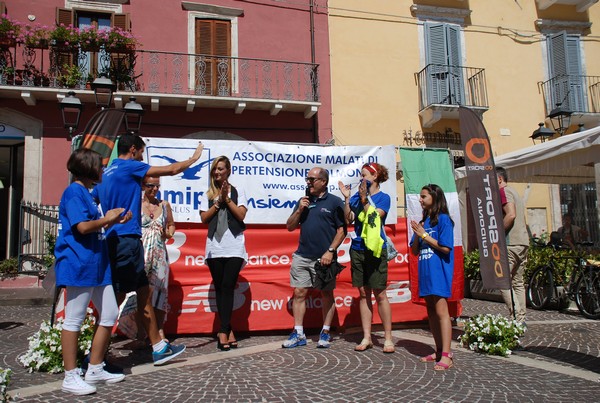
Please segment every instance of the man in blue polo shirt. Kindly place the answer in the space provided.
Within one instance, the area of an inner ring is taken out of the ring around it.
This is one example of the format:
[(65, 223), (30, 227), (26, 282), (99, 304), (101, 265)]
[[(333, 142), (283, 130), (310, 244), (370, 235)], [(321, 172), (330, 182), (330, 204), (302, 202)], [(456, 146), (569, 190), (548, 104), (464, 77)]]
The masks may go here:
[[(305, 179), (308, 192), (308, 196), (302, 197), (287, 221), (287, 231), (292, 231), (301, 226), (299, 245), (292, 258), (290, 273), (290, 283), (294, 290), (292, 305), (294, 320), (294, 330), (282, 345), (283, 349), (306, 345), (306, 338), (303, 328), (303, 320), (306, 310), (306, 297), (309, 288), (314, 288), (316, 275), (314, 267), (319, 258), (322, 265), (328, 266), (337, 259), (337, 249), (344, 239), (347, 233), (345, 220), (343, 212), (344, 204), (340, 198), (327, 192), (329, 174), (324, 168), (316, 167), (311, 169)], [(322, 298), (323, 327), (317, 344), (317, 348), (329, 348), (331, 339), (329, 333), (335, 310), (333, 292), (335, 285), (335, 279), (320, 289)]]
[(118, 157), (104, 170), (103, 181), (93, 190), (94, 199), (99, 200), (104, 212), (119, 206), (133, 213), (133, 218), (125, 224), (111, 227), (106, 234), (114, 290), (117, 296), (117, 301), (120, 306), (127, 292), (136, 291), (139, 312), (143, 312), (142, 323), (152, 344), (154, 365), (161, 365), (185, 351), (185, 345), (173, 345), (164, 340), (160, 336), (151, 300), (151, 294), (148, 280), (144, 267), (144, 252), (141, 240), (141, 217), (142, 191), (141, 184), (144, 177), (172, 176), (184, 171), (199, 159), (203, 150), (203, 144), (199, 144), (192, 157), (187, 160), (160, 167), (152, 166), (142, 162), (145, 145), (144, 141), (137, 135), (127, 135), (120, 138), (118, 144)]

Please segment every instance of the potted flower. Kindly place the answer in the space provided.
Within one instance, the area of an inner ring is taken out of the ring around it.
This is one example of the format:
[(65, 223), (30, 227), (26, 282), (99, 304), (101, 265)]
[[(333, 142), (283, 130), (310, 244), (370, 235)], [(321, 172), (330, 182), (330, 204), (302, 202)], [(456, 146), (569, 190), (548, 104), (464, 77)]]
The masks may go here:
[(138, 41), (131, 32), (117, 27), (113, 27), (111, 28), (98, 31), (99, 39), (103, 44), (106, 51), (110, 53), (132, 53), (138, 45)]
[(71, 65), (65, 64), (59, 77), (59, 81), (64, 87), (69, 88), (74, 88), (79, 85), (82, 85), (83, 75), (78, 65)]
[(50, 31), (48, 27), (37, 24), (34, 26), (26, 25), (19, 36), (19, 42), (23, 43), (26, 47), (31, 48), (36, 48), (47, 49), (49, 44), (50, 36)]
[(86, 27), (79, 30), (79, 42), (82, 50), (87, 51), (98, 51), (102, 44), (99, 37), (99, 31), (95, 27), (89, 26), (91, 27)]
[(63, 48), (67, 47), (70, 48), (78, 46), (79, 39), (79, 35), (78, 30), (71, 25), (65, 26), (64, 24), (56, 25), (56, 28), (50, 32), (50, 41), (51, 45), (56, 47)]
[(0, 15), (0, 47), (12, 47), (16, 46), (16, 42), (18, 37), (21, 30), (21, 24), (15, 20), (10, 18), (5, 14)]

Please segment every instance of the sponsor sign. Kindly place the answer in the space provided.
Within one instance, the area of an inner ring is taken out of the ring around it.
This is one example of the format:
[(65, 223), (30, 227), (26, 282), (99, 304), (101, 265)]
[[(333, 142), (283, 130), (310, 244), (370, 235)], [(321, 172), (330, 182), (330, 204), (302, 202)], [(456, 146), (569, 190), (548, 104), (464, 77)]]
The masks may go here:
[[(360, 171), (363, 163), (376, 162), (387, 167), (393, 179), (396, 165), (395, 151), (394, 146), (334, 146), (300, 145), (260, 142), (213, 140), (203, 140), (205, 148), (201, 159), (178, 176), (161, 178), (161, 188), (157, 197), (171, 202), (175, 222), (200, 222), (199, 209), (200, 196), (209, 189), (210, 167), (213, 159), (221, 155), (228, 156), (232, 165), (230, 183), (237, 187), (244, 187), (248, 201), (248, 211), (245, 222), (249, 224), (284, 224), (298, 202), (305, 192), (305, 178), (310, 169), (318, 165), (329, 171), (329, 192), (341, 197), (338, 186), (340, 180), (352, 186), (353, 192), (361, 177)], [(146, 154), (144, 158), (150, 165), (157, 166), (167, 165), (173, 162), (188, 159), (196, 148), (199, 140), (183, 139), (146, 138)], [(382, 183), (382, 190), (390, 195), (393, 204), (396, 200), (396, 182), (392, 180)], [(390, 209), (387, 222), (396, 222), (397, 217), (396, 209)]]
[(465, 149), (464, 153), (471, 210), (475, 224), (480, 258), (480, 269), (484, 288), (491, 289), (510, 289), (510, 275), (500, 195), (491, 146), (487, 133), (478, 115), (469, 109), (461, 107), (459, 109), (460, 128), (462, 139)]

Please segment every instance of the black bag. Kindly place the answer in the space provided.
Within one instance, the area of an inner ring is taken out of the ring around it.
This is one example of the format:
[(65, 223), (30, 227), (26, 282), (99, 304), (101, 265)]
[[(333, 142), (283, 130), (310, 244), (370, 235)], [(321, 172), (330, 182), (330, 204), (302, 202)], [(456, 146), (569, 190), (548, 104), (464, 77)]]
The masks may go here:
[(318, 260), (314, 266), (316, 277), (313, 282), (314, 288), (320, 289), (324, 289), (333, 280), (337, 277), (337, 275), (346, 267), (335, 261), (334, 261), (328, 266), (321, 265), (320, 260)]

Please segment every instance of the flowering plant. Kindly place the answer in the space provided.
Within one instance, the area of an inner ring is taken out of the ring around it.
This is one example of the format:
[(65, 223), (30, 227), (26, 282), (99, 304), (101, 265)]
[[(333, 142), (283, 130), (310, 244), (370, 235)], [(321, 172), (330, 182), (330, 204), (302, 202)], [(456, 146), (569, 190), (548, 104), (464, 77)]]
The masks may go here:
[(8, 386), (10, 382), (12, 371), (11, 369), (4, 369), (0, 368), (0, 402), (5, 402), (9, 401), (9, 397), (7, 392)]
[(130, 32), (117, 27), (112, 27), (98, 30), (98, 39), (100, 43), (104, 45), (106, 51), (109, 52), (117, 50), (121, 50), (127, 48), (135, 48), (139, 44), (137, 38)]
[(468, 348), (473, 351), (494, 355), (506, 356), (510, 355), (512, 350), (518, 346), (520, 337), (525, 333), (525, 327), (521, 324), (500, 315), (495, 315), (488, 314), (484, 315), (477, 315), (465, 323), (463, 335), (459, 336), (458, 340), (462, 347)]
[(0, 15), (0, 37), (10, 39), (16, 39), (21, 31), (21, 24), (17, 21), (10, 18), (5, 14)]
[(18, 38), (18, 42), (23, 43), (28, 47), (32, 48), (43, 47), (47, 47), (50, 37), (50, 29), (46, 26), (38, 25), (33, 26), (27, 25), (21, 31)]
[[(35, 371), (55, 373), (64, 371), (64, 367), (62, 354), (61, 335), (64, 321), (62, 318), (57, 320), (53, 326), (50, 326), (49, 321), (43, 321), (38, 332), (28, 338), (29, 342), (29, 347), (27, 352), (19, 357), (19, 361), (31, 372)], [(78, 359), (82, 360), (90, 352), (96, 321), (92, 310), (88, 307), (86, 317), (82, 325), (78, 341)]]
[(59, 24), (55, 29), (50, 32), (50, 39), (54, 41), (55, 44), (65, 44), (63, 45), (76, 44), (79, 40), (79, 33), (77, 29), (71, 25), (66, 26), (63, 24)]

